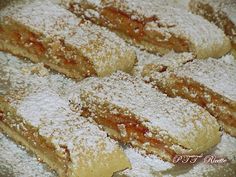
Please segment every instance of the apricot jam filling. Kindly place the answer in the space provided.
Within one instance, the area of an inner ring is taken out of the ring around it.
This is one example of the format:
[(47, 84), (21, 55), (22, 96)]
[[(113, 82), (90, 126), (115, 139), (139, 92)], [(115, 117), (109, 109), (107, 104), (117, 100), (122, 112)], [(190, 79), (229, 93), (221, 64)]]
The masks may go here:
[[(4, 31), (3, 32), (4, 33), (0, 33), (0, 39), (4, 40), (8, 40), (11, 44), (18, 46), (23, 49), (28, 51), (29, 53), (37, 55), (40, 59), (44, 60), (48, 57), (48, 62), (52, 63), (58, 66), (62, 66), (66, 69), (70, 69), (70, 72), (76, 71), (77, 72), (84, 76), (96, 75), (96, 72), (92, 64), (93, 63), (90, 63), (88, 59), (84, 57), (79, 55), (78, 51), (72, 47), (68, 46), (65, 45), (63, 41), (53, 42), (45, 42), (45, 41), (41, 39), (43, 35), (33, 33), (26, 29), (26, 28), (17, 24), (9, 24), (8, 27), (2, 27), (0, 25), (0, 30)], [(4, 30), (4, 28), (8, 29)], [(66, 54), (69, 56), (64, 55)], [(68, 55), (69, 52), (70, 55)], [(80, 67), (83, 66), (85, 67)]]
[[(165, 143), (161, 140), (159, 140), (152, 135), (150, 137), (146, 135), (150, 132), (147, 127), (145, 127), (137, 121), (128, 116), (120, 114), (116, 114), (116, 115), (108, 113), (101, 118), (98, 118), (94, 120), (99, 124), (112, 129), (113, 130), (122, 134), (121, 129), (120, 131), (119, 125), (123, 125), (125, 128), (125, 136), (120, 136), (121, 140), (127, 143), (131, 140), (136, 140), (143, 145), (148, 142), (150, 146), (161, 150), (168, 154), (172, 159), (176, 154), (173, 150), (170, 149), (171, 144), (169, 143)], [(83, 108), (82, 116), (89, 117), (90, 113), (87, 108)]]
[[(227, 125), (231, 126), (236, 127), (236, 120), (234, 116), (228, 112), (235, 112), (236, 108), (232, 105), (223, 100), (218, 94), (212, 94), (212, 91), (205, 89), (202, 85), (195, 82), (193, 80), (189, 81), (183, 78), (177, 78), (177, 77), (173, 75), (171, 79), (175, 81), (173, 85), (172, 86), (164, 87), (158, 84), (159, 85), (158, 87), (166, 93), (172, 96), (176, 96), (173, 93), (171, 88), (173, 88), (178, 91), (178, 95), (191, 101), (205, 108), (214, 116), (218, 119), (222, 121)], [(214, 111), (213, 109), (208, 107), (207, 105), (213, 103), (215, 106)], [(220, 107), (224, 107), (225, 111), (223, 113), (220, 109)], [(209, 101), (208, 97), (207, 99), (205, 95), (209, 95), (210, 99)], [(186, 86), (187, 90), (184, 89)], [(195, 95), (193, 96), (190, 95)]]
[[(149, 33), (153, 33), (153, 32), (145, 30), (146, 23), (158, 21), (159, 20), (155, 17), (145, 18), (143, 21), (135, 19), (131, 19), (130, 15), (124, 12), (112, 7), (105, 7), (107, 8), (103, 8), (101, 12), (101, 16), (105, 18), (103, 18), (99, 19), (102, 25), (111, 24), (111, 28), (112, 28), (122, 33), (126, 34), (131, 38), (138, 42), (143, 41), (145, 41), (154, 45), (158, 47), (173, 49), (177, 52), (189, 51), (189, 46), (188, 42), (184, 39), (180, 38), (178, 38), (173, 35), (167, 40), (166, 40), (164, 35), (155, 31), (154, 36)], [(155, 40), (155, 35), (158, 39), (159, 40)]]

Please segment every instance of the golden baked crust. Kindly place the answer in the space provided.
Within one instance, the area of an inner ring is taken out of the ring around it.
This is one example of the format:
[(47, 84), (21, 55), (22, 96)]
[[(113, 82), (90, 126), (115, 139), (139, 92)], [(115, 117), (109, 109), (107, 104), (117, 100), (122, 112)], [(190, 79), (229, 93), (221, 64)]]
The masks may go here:
[(96, 23), (109, 28), (126, 39), (152, 52), (157, 52), (161, 54), (165, 54), (172, 50), (176, 52), (193, 52), (198, 58), (219, 57), (223, 55), (229, 51), (231, 47), (229, 39), (224, 34), (222, 31), (201, 17), (192, 14), (183, 9), (167, 6), (163, 6), (159, 1), (145, 0), (147, 1), (139, 0), (104, 0), (100, 1), (82, 0), (62, 0), (63, 4), (71, 11), (79, 16), (83, 15), (86, 18)]
[(62, 177), (88, 177), (95, 176), (99, 177), (104, 176), (108, 177), (112, 176), (113, 172), (119, 171), (130, 167), (130, 163), (122, 150), (114, 141), (107, 137), (107, 134), (99, 129), (93, 121), (89, 121), (81, 116), (78, 107), (74, 113), (69, 105), (68, 98), (72, 91), (79, 89), (79, 85), (74, 82), (59, 75), (49, 73), (42, 65), (37, 65), (23, 62), (9, 55), (1, 55), (0, 66), (1, 83), (0, 96), (0, 128), (8, 135), (17, 142), (23, 145), (29, 150), (36, 154), (42, 161), (46, 163)]
[(148, 73), (145, 77), (156, 86), (164, 92), (173, 97), (178, 96), (188, 99), (193, 102), (198, 104), (208, 110), (213, 116), (217, 118), (225, 130), (227, 132), (236, 137), (236, 80), (235, 82), (236, 74), (236, 64), (235, 60), (233, 56), (228, 55), (219, 59), (214, 59), (210, 58), (205, 60), (194, 60), (174, 69), (165, 71), (161, 73), (156, 71), (152, 73)]
[(211, 22), (215, 23), (216, 25), (224, 31), (226, 35), (230, 37), (232, 43), (232, 47), (235, 51), (236, 49), (236, 1), (234, 0), (191, 0), (189, 4), (189, 8), (192, 12), (202, 16)]
[(120, 70), (127, 72), (132, 70), (136, 57), (134, 53), (125, 43), (125, 42), (114, 34), (103, 28), (84, 20), (79, 19), (73, 14), (57, 5), (47, 1), (32, 1), (25, 4), (17, 3), (13, 3), (1, 10), (0, 15), (0, 50), (8, 51), (16, 55), (26, 57), (35, 62), (42, 62), (49, 67), (76, 79), (81, 79), (88, 76), (103, 76), (108, 75), (115, 71)]
[(206, 111), (197, 105), (180, 98), (170, 98), (160, 92), (158, 92), (149, 85), (138, 79), (123, 73), (119, 72), (109, 77), (106, 77), (102, 79), (96, 78), (90, 78), (86, 80), (81, 92), (79, 101), (82, 105), (82, 114), (86, 117), (92, 117), (99, 124), (103, 125), (109, 134), (122, 142), (137, 146), (145, 150), (149, 153), (153, 153), (163, 158), (163, 159), (171, 161), (176, 154), (196, 154), (201, 153), (216, 145), (220, 139), (220, 135), (219, 126), (214, 118)]

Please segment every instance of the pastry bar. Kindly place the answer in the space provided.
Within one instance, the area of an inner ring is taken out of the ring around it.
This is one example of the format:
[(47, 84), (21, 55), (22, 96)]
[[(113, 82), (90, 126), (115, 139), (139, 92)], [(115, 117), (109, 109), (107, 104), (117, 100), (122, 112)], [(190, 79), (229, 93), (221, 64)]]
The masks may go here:
[(205, 108), (215, 117), (216, 117), (226, 131), (232, 135), (236, 136), (236, 63), (234, 57), (230, 55), (226, 55), (220, 59), (215, 59), (211, 58), (204, 60), (194, 60), (185, 64), (171, 71), (161, 72), (154, 72), (149, 74), (149, 81), (150, 81), (161, 90), (166, 93), (170, 96), (180, 96), (200, 105)]
[(75, 15), (56, 4), (54, 4), (46, 0), (44, 1), (25, 1), (28, 3), (14, 3), (9, 5), (0, 11), (0, 50), (7, 51), (16, 55), (26, 57), (35, 62), (42, 62), (46, 65), (70, 77), (81, 79), (88, 76), (103, 76), (108, 75), (117, 70), (128, 72), (132, 69), (136, 58), (134, 52), (128, 48), (124, 41), (114, 34), (103, 28), (92, 24), (90, 22), (79, 19)]
[(62, 177), (89, 177), (93, 176), (99, 177), (103, 176), (108, 177), (112, 176), (113, 172), (119, 171), (130, 167), (130, 164), (122, 149), (112, 140), (108, 138), (106, 133), (100, 129), (93, 121), (89, 121), (80, 115), (79, 107), (75, 108), (76, 112), (71, 111), (72, 107), (67, 99), (73, 90), (79, 90), (79, 85), (74, 82), (59, 75), (49, 73), (42, 65), (36, 64), (26, 63), (9, 55), (1, 56), (0, 65), (1, 80), (0, 101), (0, 128), (10, 137), (18, 143), (23, 145), (29, 150), (38, 156), (42, 161), (46, 163)]
[(231, 40), (232, 44), (232, 48), (236, 51), (236, 1), (234, 0), (191, 0), (189, 4), (189, 7), (192, 12), (202, 16), (208, 20), (214, 23), (225, 32), (225, 34), (229, 36)]
[(68, 9), (79, 16), (84, 15), (86, 19), (88, 19), (100, 25), (105, 26), (116, 32), (121, 36), (135, 44), (136, 44), (152, 52), (157, 52), (161, 54), (165, 54), (172, 50), (176, 52), (193, 52), (198, 58), (219, 57), (223, 55), (229, 51), (231, 47), (229, 39), (225, 35), (220, 29), (203, 18), (192, 14), (186, 10), (169, 6), (163, 6), (159, 1), (147, 0), (106, 0), (102, 1), (82, 0), (61, 0)]
[(96, 78), (91, 78), (84, 81), (86, 82), (81, 89), (80, 98), (78, 101), (82, 107), (82, 115), (86, 117), (92, 117), (97, 123), (102, 125), (112, 137), (121, 141), (121, 142), (128, 143), (146, 150), (148, 153), (152, 153), (160, 156), (165, 160), (171, 161), (176, 154), (196, 154), (204, 152), (214, 146), (219, 142), (221, 134), (219, 130), (219, 126), (215, 119), (206, 111), (199, 106), (181, 98), (170, 98), (153, 88), (139, 79), (132, 77), (127, 74), (121, 72), (117, 72), (110, 77), (106, 77), (102, 79)]

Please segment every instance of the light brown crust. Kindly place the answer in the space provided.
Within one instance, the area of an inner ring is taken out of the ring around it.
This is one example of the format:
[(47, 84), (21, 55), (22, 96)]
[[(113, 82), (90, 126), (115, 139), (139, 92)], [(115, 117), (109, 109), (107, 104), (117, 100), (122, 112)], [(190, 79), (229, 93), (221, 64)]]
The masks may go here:
[(163, 54), (167, 53), (172, 50), (176, 52), (193, 52), (198, 58), (219, 57), (228, 52), (231, 48), (229, 40), (219, 29), (202, 18), (189, 13), (183, 9), (179, 9), (168, 6), (163, 6), (158, 1), (154, 2), (152, 1), (132, 0), (118, 1), (108, 0), (96, 2), (88, 0), (83, 1), (75, 0), (71, 0), (69, 1), (64, 1), (64, 3), (68, 9), (79, 16), (83, 15), (86, 18), (100, 25), (105, 26), (116, 32), (121, 36), (135, 44), (140, 45), (151, 52)]

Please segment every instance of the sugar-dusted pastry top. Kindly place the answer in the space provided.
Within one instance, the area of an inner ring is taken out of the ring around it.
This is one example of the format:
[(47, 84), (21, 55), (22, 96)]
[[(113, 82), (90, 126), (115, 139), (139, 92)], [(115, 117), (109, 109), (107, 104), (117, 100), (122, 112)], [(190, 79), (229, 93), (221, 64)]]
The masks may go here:
[[(18, 23), (25, 25), (38, 34), (39, 33), (44, 35), (47, 39), (40, 39), (46, 41), (50, 39), (48, 38), (53, 38), (53, 40), (58, 40), (62, 41), (66, 44), (74, 46), (80, 53), (84, 57), (88, 59), (94, 66), (97, 73), (102, 76), (108, 74), (112, 71), (116, 70), (116, 68), (122, 69), (125, 62), (128, 66), (133, 63), (135, 58), (134, 53), (125, 43), (125, 42), (114, 34), (103, 28), (93, 24), (88, 21), (82, 20), (70, 12), (61, 7), (55, 3), (50, 2), (49, 0), (31, 1), (26, 0), (25, 3), (13, 3), (9, 5), (0, 11), (0, 19), (4, 19), (4, 23), (8, 23), (8, 19), (12, 19)], [(69, 56), (71, 52), (67, 52), (64, 56)], [(75, 57), (76, 56), (71, 56), (67, 58)]]
[(165, 5), (179, 8), (184, 9), (188, 9), (188, 5), (190, 0), (171, 0), (165, 1), (167, 0), (153, 0), (158, 2), (162, 5)]
[(234, 0), (192, 0), (190, 1), (195, 3), (199, 2), (202, 3), (206, 5), (209, 4), (212, 8), (213, 6), (214, 11), (217, 13), (222, 13), (222, 12), (226, 14), (229, 19), (235, 24), (236, 24), (236, 1)]
[(219, 12), (220, 11), (222, 11), (227, 14), (228, 18), (234, 22), (235, 25), (236, 23), (236, 1), (234, 0), (196, 0), (205, 4), (210, 4), (215, 9)]
[[(56, 153), (63, 155), (66, 151), (70, 153), (70, 160), (75, 167), (91, 168), (90, 165), (97, 165), (93, 163), (100, 159), (109, 159), (106, 161), (104, 160), (99, 163), (105, 167), (110, 164), (110, 154), (121, 151), (120, 155), (122, 156), (122, 152), (118, 146), (117, 143), (110, 139), (105, 132), (100, 130), (96, 124), (80, 116), (79, 110), (76, 112), (71, 111), (71, 105), (69, 103), (69, 95), (79, 89), (79, 84), (77, 84), (71, 80), (60, 75), (48, 73), (46, 69), (42, 65), (38, 64), (37, 65), (24, 62), (8, 54), (0, 53), (0, 67), (3, 74), (1, 74), (1, 81), (5, 81), (8, 86), (6, 92), (0, 95), (5, 100), (16, 110), (16, 114), (22, 117), (25, 123), (37, 128), (39, 135), (49, 140), (56, 148)], [(20, 127), (25, 125), (17, 125), (14, 127)]]
[(173, 52), (173, 51), (163, 56), (156, 55), (140, 49), (136, 47), (132, 47), (136, 53), (137, 57), (137, 62), (135, 67), (134, 68), (134, 75), (136, 76), (140, 76), (140, 73), (142, 76), (146, 76), (148, 73), (152, 72), (157, 69), (164, 71), (168, 68), (169, 69), (173, 69), (182, 65), (189, 61), (193, 60), (194, 58), (194, 56), (190, 53), (185, 52), (183, 53), (177, 53)]
[[(164, 6), (161, 2), (157, 1), (149, 0), (110, 0), (98, 1), (88, 0), (84, 1), (78, 0), (70, 0), (65, 2), (77, 3), (81, 3), (81, 4), (86, 2), (93, 6), (99, 9), (99, 8), (112, 7), (116, 8), (130, 15), (132, 20), (143, 21), (145, 22), (145, 31), (151, 31), (159, 33), (166, 38), (162, 39), (158, 39), (164, 42), (168, 40), (171, 36), (180, 37), (190, 42), (190, 50), (195, 52), (195, 53), (199, 58), (203, 58), (211, 56), (217, 57), (221, 56), (220, 51), (225, 51), (230, 50), (230, 43), (228, 39), (220, 29), (203, 18), (199, 16), (192, 14), (183, 8), (176, 8), (170, 5)], [(92, 16), (99, 16), (99, 14), (95, 12), (94, 13), (90, 13), (88, 8), (88, 13)]]
[(204, 85), (214, 91), (234, 101), (236, 101), (236, 62), (233, 56), (229, 55), (227, 55), (219, 59), (215, 59), (211, 58), (204, 60), (195, 60), (184, 65), (183, 66), (176, 69), (174, 71), (177, 75), (182, 77), (191, 78), (195, 81), (199, 82), (199, 83)]
[[(145, 83), (140, 79), (132, 77), (127, 74), (121, 72), (117, 72), (111, 76), (102, 79), (96, 78), (92, 78), (86, 79), (87, 83), (83, 85), (83, 91), (88, 97), (88, 102), (81, 104), (89, 104), (89, 108), (91, 112), (96, 111), (96, 105), (91, 105), (91, 103), (97, 102), (101, 105), (108, 103), (111, 107), (109, 108), (115, 112), (113, 113), (119, 112), (119, 109), (127, 110), (127, 115), (133, 115), (138, 122), (147, 127), (150, 131), (158, 134), (158, 139), (164, 139), (169, 136), (172, 142), (189, 148), (191, 153), (191, 149), (199, 150), (210, 146), (218, 141), (219, 133), (219, 128), (217, 122), (210, 114), (200, 107), (185, 100), (178, 97), (174, 98), (171, 98), (151, 87), (152, 86)], [(174, 146), (172, 148), (178, 151)], [(213, 137), (211, 138), (206, 138), (207, 137)]]
[[(198, 14), (203, 15), (207, 18), (212, 16), (212, 19), (209, 19), (218, 25), (220, 27), (225, 30), (225, 31), (228, 36), (229, 34), (235, 44), (236, 42), (236, 1), (234, 0), (191, 0), (189, 6), (190, 4), (190, 10), (193, 10), (193, 12)], [(201, 5), (205, 6), (204, 10), (201, 10), (202, 6)], [(211, 14), (206, 14), (209, 13)]]
[(0, 176), (9, 177), (16, 177), (14, 176), (21, 177), (35, 176), (40, 177), (57, 177), (57, 175), (44, 164), (40, 163), (35, 156), (31, 155), (30, 154), (26, 152), (24, 148), (18, 145), (17, 145), (11, 140), (4, 135), (4, 134), (0, 133)]

